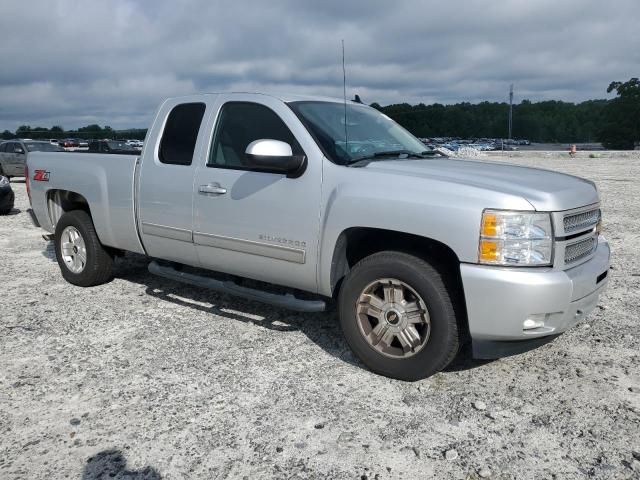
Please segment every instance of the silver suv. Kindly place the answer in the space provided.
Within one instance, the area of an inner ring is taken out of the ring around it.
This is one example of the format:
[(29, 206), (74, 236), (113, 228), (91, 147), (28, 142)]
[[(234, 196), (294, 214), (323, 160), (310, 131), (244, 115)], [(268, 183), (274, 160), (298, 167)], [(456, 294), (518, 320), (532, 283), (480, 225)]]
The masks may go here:
[(61, 147), (54, 145), (47, 141), (21, 140), (13, 140), (0, 143), (0, 176), (5, 176), (9, 178), (17, 176), (23, 176), (28, 153), (36, 151), (49, 152), (57, 152), (64, 151)]

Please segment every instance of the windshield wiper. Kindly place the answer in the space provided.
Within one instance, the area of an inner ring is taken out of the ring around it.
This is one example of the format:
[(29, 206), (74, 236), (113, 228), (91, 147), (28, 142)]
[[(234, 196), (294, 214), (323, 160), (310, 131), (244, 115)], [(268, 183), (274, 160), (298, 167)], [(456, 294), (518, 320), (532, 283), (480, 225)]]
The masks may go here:
[(425, 155), (431, 152), (425, 151), (420, 153), (408, 150), (392, 150), (390, 151), (385, 151), (377, 152), (371, 155), (364, 156), (355, 158), (348, 161), (345, 165), (352, 165), (359, 162), (364, 161), (373, 161), (378, 160), (382, 158), (389, 157), (395, 157), (403, 159), (408, 158), (426, 158)]

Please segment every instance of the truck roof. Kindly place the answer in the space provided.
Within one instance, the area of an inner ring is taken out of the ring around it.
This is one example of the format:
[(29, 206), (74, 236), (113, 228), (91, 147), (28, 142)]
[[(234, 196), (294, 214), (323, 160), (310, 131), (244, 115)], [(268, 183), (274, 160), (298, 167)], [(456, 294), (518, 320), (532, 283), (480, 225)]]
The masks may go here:
[[(230, 92), (211, 92), (192, 95), (187, 95), (190, 97), (199, 96), (227, 94), (225, 95), (238, 94), (242, 94), (263, 95), (278, 99), (286, 103), (298, 101), (316, 101), (320, 102), (343, 103), (345, 99), (341, 98), (324, 96), (310, 95), (279, 93), (269, 93), (244, 91), (234, 91)], [(176, 99), (184, 96), (178, 96), (177, 97), (173, 97), (170, 99)]]

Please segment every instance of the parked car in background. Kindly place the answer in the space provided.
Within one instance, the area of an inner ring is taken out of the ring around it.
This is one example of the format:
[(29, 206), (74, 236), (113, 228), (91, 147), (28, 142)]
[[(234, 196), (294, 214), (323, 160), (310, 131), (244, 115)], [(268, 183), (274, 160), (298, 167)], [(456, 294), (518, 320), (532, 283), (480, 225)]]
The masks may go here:
[(50, 152), (56, 152), (65, 151), (60, 146), (52, 145), (49, 141), (21, 140), (13, 140), (0, 143), (0, 175), (8, 177), (23, 176), (27, 155), (31, 152), (37, 151)]
[(60, 140), (58, 139), (49, 139), (49, 143), (53, 145), (59, 145)]
[(89, 152), (94, 153), (119, 154), (133, 155), (138, 153), (140, 151), (123, 141), (111, 140), (96, 140), (89, 143)]
[(11, 187), (9, 179), (5, 176), (0, 176), (0, 215), (5, 215), (11, 212), (13, 208), (15, 195)]
[(135, 149), (139, 151), (141, 151), (143, 146), (143, 142), (139, 140), (127, 140), (126, 143), (131, 146)]
[(80, 145), (79, 141), (76, 139), (71, 138), (67, 138), (59, 141), (59, 145), (64, 148), (78, 148)]

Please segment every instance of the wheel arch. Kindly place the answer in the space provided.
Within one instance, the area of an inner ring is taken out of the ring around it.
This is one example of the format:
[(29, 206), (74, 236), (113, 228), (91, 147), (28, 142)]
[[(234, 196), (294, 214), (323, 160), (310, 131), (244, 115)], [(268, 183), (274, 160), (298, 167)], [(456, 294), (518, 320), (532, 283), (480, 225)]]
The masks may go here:
[(461, 278), (459, 257), (449, 246), (437, 240), (427, 237), (398, 231), (366, 227), (350, 227), (341, 232), (336, 242), (332, 258), (330, 278), (331, 290), (334, 297), (339, 293), (341, 283), (354, 265), (364, 258), (381, 251), (397, 251), (410, 254), (429, 262), (442, 276), (445, 284), (452, 295), (452, 298), (463, 336), (468, 333), (468, 324), (463, 283)]
[(58, 222), (64, 213), (74, 210), (83, 210), (93, 219), (89, 203), (83, 195), (69, 190), (57, 189), (51, 189), (46, 192), (46, 203), (48, 218), (54, 231)]

